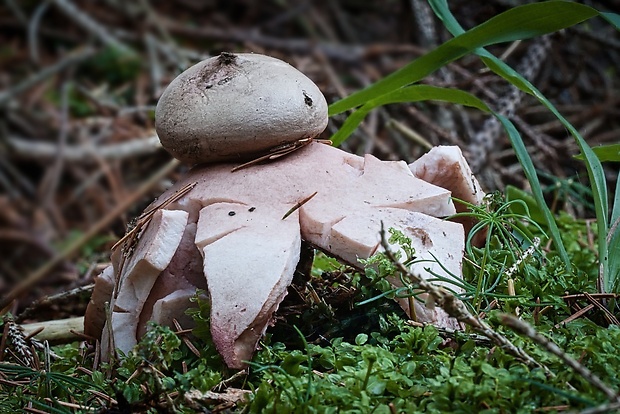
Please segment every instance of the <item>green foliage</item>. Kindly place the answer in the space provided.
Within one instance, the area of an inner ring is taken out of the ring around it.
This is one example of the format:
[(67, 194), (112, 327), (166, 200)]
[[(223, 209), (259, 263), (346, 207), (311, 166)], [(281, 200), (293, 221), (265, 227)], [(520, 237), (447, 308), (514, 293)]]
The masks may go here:
[(344, 266), (334, 258), (328, 256), (322, 252), (317, 252), (314, 259), (312, 270), (312, 276), (319, 277), (326, 272), (339, 271), (343, 270)]
[[(375, 300), (385, 297), (392, 299), (396, 297), (404, 297), (413, 295), (413, 288), (409, 282), (402, 279), (401, 274), (401, 281), (404, 286), (399, 288), (393, 288), (387, 278), (397, 274), (397, 267), (382, 253), (378, 253), (367, 259), (359, 259), (360, 263), (365, 266), (365, 275), (371, 283), (361, 286), (363, 297), (373, 296), (358, 303), (358, 306), (362, 306)], [(405, 237), (403, 233), (390, 227), (388, 231), (390, 235), (388, 239), (389, 243), (396, 246), (397, 250), (394, 253), (395, 258), (400, 261), (407, 267), (416, 262), (415, 250), (411, 244), (411, 240)], [(371, 289), (376, 289), (383, 293), (374, 297)]]
[(69, 359), (59, 361), (39, 369), (8, 363), (0, 363), (0, 374), (10, 382), (4, 385), (4, 389), (0, 394), (0, 405), (11, 409), (3, 412), (19, 411), (28, 404), (32, 403), (40, 409), (44, 408), (53, 412), (71, 413), (61, 402), (72, 400), (85, 407), (93, 407), (89, 401), (91, 390), (104, 391), (103, 388), (78, 375), (75, 348), (66, 347), (62, 353)]
[(96, 113), (96, 111), (92, 103), (84, 98), (71, 82), (69, 83), (66, 91), (56, 90), (49, 90), (46, 94), (47, 99), (55, 105), (61, 108), (63, 97), (63, 93), (66, 93), (67, 106), (70, 113), (77, 117), (84, 117), (91, 116)]
[[(466, 243), (466, 259), (463, 270), (463, 279), (460, 283), (433, 274), (428, 276), (429, 280), (439, 280), (451, 283), (457, 296), (463, 300), (476, 312), (487, 309), (492, 302), (500, 309), (512, 312), (516, 307), (550, 305), (562, 312), (566, 311), (562, 297), (566, 292), (577, 293), (587, 291), (593, 294), (597, 271), (597, 259), (594, 251), (583, 245), (583, 233), (588, 231), (585, 221), (579, 221), (566, 214), (558, 216), (558, 223), (564, 242), (569, 248), (569, 260), (575, 265), (568, 269), (555, 251), (545, 255), (537, 247), (538, 239), (547, 237), (543, 227), (530, 217), (528, 206), (524, 201), (517, 199), (506, 201), (500, 193), (488, 194), (482, 206), (468, 205), (470, 212), (457, 214), (452, 217), (474, 217), (478, 222), (470, 231)], [(356, 305), (365, 306), (383, 298), (406, 297), (415, 297), (420, 288), (400, 274), (385, 254), (379, 253), (362, 262), (366, 267), (365, 275), (370, 283), (360, 283), (360, 295), (363, 299)], [(390, 237), (388, 241), (392, 246), (398, 259), (408, 266), (419, 261), (411, 247), (411, 242), (399, 231), (389, 229)], [(473, 245), (472, 240), (479, 234), (485, 235), (482, 249)], [(402, 287), (395, 288), (390, 284), (388, 278), (397, 275)], [(508, 279), (514, 284), (516, 295), (509, 295)]]
[[(367, 261), (368, 272), (347, 282), (360, 292), (358, 298), (375, 298), (359, 306), (366, 313), (377, 313), (379, 322), (372, 330), (359, 325), (345, 327), (355, 333), (348, 341), (336, 332), (329, 340), (307, 341), (314, 328), (296, 331), (297, 341), (277, 342), (268, 335), (251, 363), (247, 378), (228, 385), (252, 391), (247, 401), (239, 401), (234, 412), (298, 413), (315, 412), (527, 412), (566, 404), (574, 409), (593, 407), (604, 402), (605, 398), (579, 375), (527, 339), (519, 338), (496, 323), (496, 311), (490, 311), (489, 323), (553, 372), (555, 376), (548, 376), (539, 368), (529, 368), (513, 357), (465, 332), (446, 336), (433, 326), (417, 327), (409, 325), (400, 312), (385, 311), (384, 304), (392, 301), (380, 293), (391, 286), (380, 282), (394, 275), (395, 268), (380, 253)], [(135, 349), (112, 365), (105, 364), (91, 375), (77, 367), (92, 369), (92, 356), (86, 359), (78, 347), (66, 346), (54, 349), (62, 358), (43, 371), (7, 364), (0, 365), (3, 378), (14, 382), (26, 380), (28, 384), (0, 389), (0, 407), (9, 410), (19, 410), (32, 401), (38, 409), (61, 413), (72, 412), (58, 402), (71, 400), (86, 407), (99, 408), (105, 403), (93, 397), (93, 390), (112, 396), (120, 403), (116, 408), (136, 412), (196, 412), (183, 396), (191, 389), (206, 393), (232, 375), (222, 364), (209, 336), (209, 305), (202, 291), (194, 299), (197, 307), (189, 311), (196, 324), (191, 340), (200, 352), (200, 357), (193, 354), (170, 328), (153, 325)], [(555, 327), (571, 313), (560, 295), (594, 290), (597, 264), (595, 252), (582, 246), (582, 232), (587, 230), (586, 223), (562, 213), (557, 220), (570, 258), (580, 268), (578, 273), (568, 272), (556, 252), (543, 257), (539, 252), (525, 259), (514, 273), (516, 296), (505, 295), (506, 281), (499, 277), (522, 251), (515, 234), (542, 235), (541, 227), (532, 220), (510, 220), (521, 217), (510, 210), (512, 206), (524, 207), (522, 203), (504, 201), (497, 193), (489, 201), (489, 211), (480, 214), (510, 241), (492, 235), (485, 253), (468, 245), (468, 250), (478, 259), (486, 254), (489, 279), (500, 279), (485, 288), (480, 298), (496, 299), (499, 311), (511, 311), (518, 307), (525, 319), (532, 320), (535, 307), (548, 307), (547, 311), (536, 318), (537, 328), (615, 388), (620, 387), (620, 379), (615, 373), (620, 352), (620, 331), (616, 326), (606, 329), (584, 319)], [(410, 263), (418, 260), (410, 240), (392, 229), (389, 241), (397, 246), (401, 261)], [(326, 271), (343, 271), (342, 266), (319, 254), (314, 265), (312, 283), (322, 283)], [(475, 294), (477, 287), (466, 281), (464, 285)], [(215, 409), (215, 402), (203, 402), (206, 409)], [(472, 304), (474, 296), (466, 293), (462, 296)], [(469, 272), (471, 282), (476, 280), (476, 272)], [(518, 222), (524, 225), (518, 231), (514, 225)]]
[(424, 100), (438, 100), (472, 106), (496, 116), (506, 131), (525, 174), (530, 183), (535, 200), (543, 216), (559, 255), (567, 268), (571, 265), (553, 216), (546, 204), (533, 163), (517, 130), (508, 119), (492, 111), (479, 99), (462, 91), (415, 84), (426, 76), (450, 62), (471, 53), (478, 55), (488, 68), (521, 90), (534, 96), (555, 115), (575, 139), (585, 159), (592, 190), (596, 215), (599, 222), (598, 245), (604, 291), (610, 292), (620, 285), (617, 279), (620, 275), (620, 258), (616, 255), (609, 257), (609, 239), (614, 241), (614, 247), (620, 246), (620, 237), (610, 233), (614, 229), (609, 224), (607, 185), (600, 161), (575, 128), (562, 116), (548, 99), (530, 82), (502, 61), (482, 48), (497, 43), (534, 37), (566, 28), (596, 16), (601, 16), (618, 29), (620, 16), (610, 13), (600, 13), (591, 7), (571, 2), (549, 1), (524, 5), (510, 9), (467, 31), (462, 28), (451, 13), (446, 0), (430, 0), (431, 7), (447, 28), (455, 37), (400, 69), (360, 91), (330, 105), (330, 114), (334, 115), (359, 107), (332, 138), (336, 145), (344, 141), (363, 119), (368, 112), (378, 106), (399, 102), (414, 102)]
[[(620, 162), (620, 143), (616, 144), (610, 144), (597, 146), (591, 149), (601, 162)], [(582, 153), (574, 157), (580, 160), (585, 160), (585, 157)]]
[[(441, 67), (482, 47), (494, 44), (539, 36), (565, 28), (581, 22), (598, 14), (598, 12), (590, 7), (573, 3), (553, 1), (527, 5), (511, 9), (464, 33), (450, 40), (390, 75), (364, 89), (330, 105), (330, 115), (335, 115), (365, 104), (371, 100), (410, 84), (417, 82)], [(438, 2), (430, 1), (440, 19), (450, 16), (446, 2)], [(436, 6), (440, 6), (444, 13), (437, 13)], [(444, 20), (444, 24), (450, 30), (450, 24)]]
[(185, 313), (192, 317), (195, 325), (192, 331), (193, 335), (202, 342), (202, 346), (200, 347), (201, 357), (207, 366), (220, 370), (224, 368), (223, 362), (211, 338), (210, 327), (210, 303), (205, 292), (199, 290), (191, 301), (197, 305), (195, 308), (188, 308)]
[[(555, 115), (558, 120), (565, 126), (574, 138), (586, 160), (586, 164), (592, 188), (597, 219), (601, 225), (598, 235), (599, 254), (604, 283), (603, 289), (609, 292), (609, 286), (614, 282), (609, 280), (608, 265), (608, 246), (605, 240), (608, 218), (607, 188), (604, 174), (601, 164), (578, 131), (561, 115), (550, 101), (532, 84), (502, 61), (483, 49), (474, 51), (490, 69), (523, 91), (534, 96)], [(570, 266), (559, 235), (551, 214), (545, 203), (535, 170), (531, 159), (520, 136), (511, 124), (499, 117), (500, 122), (504, 125), (517, 156), (530, 183), (535, 198), (541, 210), (546, 217), (553, 240), (566, 266)], [(457, 37), (466, 33), (449, 11), (446, 1), (441, 0), (431, 1), (432, 6), (450, 32)], [(540, 3), (563, 9), (566, 5), (575, 19), (583, 21), (600, 13), (591, 8), (586, 9), (572, 8), (575, 3), (561, 2), (554, 2)], [(533, 21), (540, 18), (535, 11), (528, 16)], [(523, 11), (527, 5), (519, 8)]]
[[(528, 351), (553, 369), (557, 376), (548, 378), (541, 369), (530, 369), (498, 350), (490, 352), (488, 348), (478, 345), (464, 333), (458, 341), (458, 349), (442, 346), (442, 340), (434, 327), (414, 328), (395, 316), (385, 318), (386, 331), (358, 335), (354, 344), (335, 339), (327, 346), (310, 345), (306, 350), (286, 350), (282, 344), (275, 344), (259, 353), (255, 359), (257, 368), (252, 375), (260, 382), (249, 404), (249, 411), (273, 413), (286, 412), (302, 413), (309, 412), (479, 412), (531, 412), (541, 407), (568, 404), (575, 408), (591, 406), (602, 400), (600, 395), (587, 386), (581, 378), (562, 368), (562, 363), (548, 356), (534, 347), (528, 345)], [(566, 329), (555, 339), (568, 345), (571, 353), (585, 353), (598, 361), (590, 366), (597, 372), (611, 372), (610, 368), (603, 366), (605, 359), (598, 355), (618, 351), (617, 329), (606, 331), (601, 337), (582, 335), (594, 327), (575, 324), (575, 329)], [(565, 387), (568, 380), (577, 391)], [(609, 355), (614, 361), (618, 357)]]

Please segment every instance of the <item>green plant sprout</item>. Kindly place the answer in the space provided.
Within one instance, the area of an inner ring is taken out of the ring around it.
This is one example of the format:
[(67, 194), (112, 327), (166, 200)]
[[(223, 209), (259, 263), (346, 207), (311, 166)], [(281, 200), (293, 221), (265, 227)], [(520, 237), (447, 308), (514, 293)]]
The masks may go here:
[(586, 208), (592, 210), (595, 208), (592, 202), (592, 192), (590, 188), (579, 181), (580, 177), (579, 176), (575, 176), (562, 179), (542, 171), (538, 171), (538, 174), (552, 183), (542, 188), (543, 193), (552, 193), (553, 197), (550, 208), (554, 212), (558, 211), (557, 207), (559, 202), (564, 201), (584, 206)]
[[(472, 305), (479, 311), (481, 307), (481, 297), (489, 295), (495, 297), (492, 293), (500, 282), (507, 267), (516, 262), (523, 256), (523, 251), (533, 245), (533, 239), (527, 225), (532, 226), (546, 238), (545, 232), (535, 221), (530, 218), (528, 205), (521, 200), (514, 200), (506, 201), (502, 194), (498, 192), (487, 194), (482, 205), (474, 205), (455, 198), (455, 201), (468, 206), (468, 211), (451, 216), (450, 218), (467, 217), (475, 219), (476, 223), (470, 231), (466, 239), (465, 248), (469, 263), (474, 263), (479, 272), (473, 280), (477, 280), (475, 292), (467, 292), (473, 299)], [(484, 245), (482, 249), (473, 247), (473, 240), (480, 234), (485, 238)], [(494, 282), (489, 287), (490, 270), (499, 268)], [(518, 204), (525, 214), (514, 213), (513, 209)], [(499, 248), (501, 260), (496, 258)]]
[[(452, 291), (459, 299), (468, 300), (468, 304), (479, 313), (485, 299), (511, 298), (508, 294), (497, 294), (497, 288), (510, 266), (521, 264), (525, 249), (533, 248), (532, 230), (546, 238), (544, 230), (533, 220), (529, 217), (527, 204), (521, 200), (506, 201), (499, 191), (486, 195), (484, 204), (478, 206), (456, 199), (455, 201), (467, 205), (469, 211), (453, 215), (448, 218), (468, 217), (476, 219), (476, 223), (469, 233), (465, 245), (468, 262), (475, 263), (474, 269), (475, 275), (470, 278), (478, 282), (472, 284), (452, 274), (450, 278), (436, 274), (426, 267), (430, 276), (427, 280), (431, 282), (442, 282), (453, 287)], [(362, 306), (382, 298), (415, 298), (419, 293), (419, 288), (397, 271), (396, 267), (381, 251), (368, 259), (359, 261), (365, 266), (365, 273), (371, 282), (365, 286), (377, 288), (381, 293), (359, 302), (356, 306)], [(430, 260), (421, 260), (417, 257), (409, 239), (400, 231), (390, 228), (388, 231), (390, 235), (388, 242), (396, 247), (395, 256), (406, 267)], [(402, 286), (393, 288), (386, 279), (397, 273)], [(480, 248), (473, 247), (473, 241), (478, 234), (483, 234), (485, 239), (484, 246)], [(514, 205), (518, 205), (526, 214), (521, 214), (513, 212)], [(443, 270), (449, 272), (442, 266)]]

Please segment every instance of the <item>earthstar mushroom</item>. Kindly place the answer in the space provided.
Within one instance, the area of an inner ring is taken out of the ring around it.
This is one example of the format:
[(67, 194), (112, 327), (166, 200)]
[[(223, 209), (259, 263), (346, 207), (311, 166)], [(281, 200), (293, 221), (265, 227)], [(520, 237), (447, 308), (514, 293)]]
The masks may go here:
[[(371, 155), (360, 157), (308, 139), (320, 134), (327, 120), (327, 105), (318, 88), (296, 70), (276, 59), (256, 55), (224, 54), (191, 67), (174, 81), (163, 94), (157, 110), (157, 129), (167, 149), (187, 163), (199, 164), (150, 206), (142, 228), (135, 231), (122, 252), (120, 246), (112, 254), (112, 269), (105, 270), (99, 290), (111, 289), (109, 325), (102, 330), (102, 353), (111, 353), (116, 347), (127, 353), (147, 330), (147, 321), (170, 325), (173, 319), (182, 319), (197, 288), (207, 292), (211, 307), (211, 333), (215, 345), (229, 368), (242, 368), (251, 357), (287, 290), (300, 257), (302, 240), (360, 269), (360, 261), (381, 249), (379, 235), (381, 224), (401, 230), (410, 238), (419, 258), (430, 261), (414, 265), (412, 271), (425, 275), (425, 267), (448, 279), (460, 276), (464, 242), (463, 225), (441, 219), (456, 212), (449, 190), (417, 178), (417, 174), (437, 178), (423, 162), (409, 165), (402, 161), (381, 161)], [(432, 157), (447, 156), (454, 167), (452, 185), (467, 193), (470, 183), (477, 185), (458, 149), (440, 147)], [(400, 304), (409, 316), (417, 315), (419, 320), (457, 329), (458, 324), (440, 309), (430, 309), (417, 301), (411, 310), (409, 301), (401, 299)], [(272, 148), (292, 143), (298, 150), (271, 162), (250, 165), (245, 169), (233, 171), (241, 162), (276, 153)], [(90, 303), (86, 326), (96, 326), (95, 319), (101, 317), (101, 293)], [(209, 136), (201, 124), (208, 121), (220, 137)], [(239, 119), (220, 109), (234, 107)], [(276, 113), (264, 114), (267, 102)], [(288, 73), (292, 79), (284, 79), (275, 73)], [(255, 128), (247, 127), (254, 120), (260, 125)], [(270, 87), (259, 82), (264, 75)], [(183, 113), (190, 103), (202, 109), (191, 108)], [(294, 110), (281, 109), (289, 103)], [(295, 145), (301, 139), (306, 145)]]

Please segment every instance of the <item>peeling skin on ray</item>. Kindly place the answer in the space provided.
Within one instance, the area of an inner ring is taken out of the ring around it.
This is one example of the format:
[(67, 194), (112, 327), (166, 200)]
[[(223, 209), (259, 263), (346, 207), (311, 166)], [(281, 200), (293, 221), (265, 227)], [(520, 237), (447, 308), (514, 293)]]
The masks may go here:
[[(174, 295), (181, 291), (191, 291), (195, 294), (197, 288), (205, 292), (208, 288), (202, 270), (203, 262), (198, 249), (195, 245), (196, 223), (188, 223), (175, 255), (168, 265), (158, 276), (143, 306), (143, 310), (140, 315), (136, 336), (141, 337), (146, 333), (148, 321), (158, 319), (159, 323), (172, 326), (171, 319), (165, 317), (166, 313), (170, 313), (169, 308), (173, 307), (177, 309), (189, 307), (189, 298), (185, 302), (185, 307), (181, 304), (182, 299)], [(189, 326), (193, 323), (192, 319), (183, 314), (176, 317), (182, 326)], [(160, 306), (162, 314), (158, 315), (156, 306)]]
[[(202, 249), (204, 260), (204, 273), (207, 279), (211, 300), (211, 327), (213, 341), (228, 365), (232, 367), (241, 367), (244, 360), (250, 359), (254, 349), (279, 303), (286, 294), (286, 290), (291, 281), (301, 251), (301, 239), (298, 220), (282, 221), (279, 215), (259, 215), (248, 212), (226, 218), (222, 214), (229, 210), (230, 205), (212, 205), (202, 210), (198, 233), (201, 233), (200, 225), (204, 218), (205, 227), (214, 222), (221, 224), (231, 220), (230, 227), (238, 229), (205, 245)], [(252, 349), (250, 353), (242, 351)], [(238, 222), (244, 223), (240, 228)]]
[[(197, 182), (191, 190), (156, 215), (142, 235), (130, 261), (149, 271), (141, 274), (141, 281), (126, 268), (118, 275), (120, 255), (118, 251), (113, 252), (113, 272), (120, 280), (117, 304), (130, 313), (112, 312), (112, 339), (103, 328), (102, 340), (108, 353), (113, 345), (127, 353), (144, 331), (148, 320), (168, 324), (174, 318), (183, 318), (191, 289), (206, 289), (211, 303), (211, 329), (213, 340), (227, 365), (233, 368), (242, 368), (251, 357), (287, 290), (299, 259), (302, 239), (337, 258), (360, 268), (359, 259), (369, 257), (379, 249), (379, 232), (381, 224), (401, 230), (412, 242), (418, 256), (429, 261), (415, 264), (411, 271), (424, 275), (426, 266), (445, 278), (460, 277), (465, 237), (462, 224), (439, 219), (457, 211), (451, 199), (451, 188), (443, 188), (423, 180), (438, 182), (442, 179), (440, 169), (432, 169), (429, 163), (443, 163), (441, 168), (456, 167), (449, 184), (467, 190), (462, 180), (471, 180), (459, 150), (439, 150), (419, 163), (407, 164), (401, 161), (380, 161), (372, 155), (360, 157), (323, 144), (313, 143), (271, 163), (254, 165), (232, 173), (233, 164), (216, 164), (196, 167), (159, 198), (163, 200), (188, 183)], [(427, 308), (423, 303), (415, 302), (415, 313), (409, 308), (409, 300), (398, 300), (401, 307), (410, 315), (416, 315), (418, 320), (456, 329), (459, 325), (439, 308)], [(314, 196), (283, 220), (283, 215), (316, 191)], [(143, 253), (151, 251), (166, 251), (170, 258)], [(170, 223), (161, 223), (162, 217), (179, 217)], [(175, 229), (172, 234), (159, 234), (168, 226)], [(102, 309), (101, 302), (92, 304), (93, 309)], [(434, 255), (442, 266), (433, 260)]]
[(114, 287), (114, 270), (112, 266), (107, 266), (95, 279), (95, 287), (91, 296), (85, 315), (85, 320), (90, 321), (84, 325), (84, 333), (88, 336), (99, 338), (104, 327), (105, 321), (106, 302), (111, 300)]

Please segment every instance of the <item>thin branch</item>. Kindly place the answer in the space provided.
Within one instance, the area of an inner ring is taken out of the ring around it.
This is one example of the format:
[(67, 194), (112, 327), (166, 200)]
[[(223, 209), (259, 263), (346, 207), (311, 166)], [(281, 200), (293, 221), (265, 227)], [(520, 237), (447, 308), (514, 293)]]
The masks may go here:
[(73, 317), (71, 318), (30, 323), (21, 325), (21, 327), (25, 335), (29, 337), (33, 337), (40, 342), (49, 341), (55, 343), (66, 343), (75, 341), (80, 339), (80, 334), (83, 333), (84, 327), (84, 317)]
[(44, 298), (38, 300), (29, 306), (25, 310), (15, 317), (15, 322), (20, 323), (34, 315), (40, 308), (49, 307), (55, 304), (66, 303), (70, 300), (74, 300), (82, 295), (88, 295), (89, 298), (94, 288), (94, 283), (88, 285), (82, 286), (57, 294), (43, 297)]
[(38, 51), (38, 46), (37, 35), (41, 20), (43, 16), (49, 7), (50, 2), (46, 1), (40, 4), (35, 10), (32, 17), (28, 23), (28, 41), (29, 45), (30, 57), (33, 62), (37, 64), (40, 62), (40, 59)]
[(420, 55), (424, 53), (423, 49), (411, 44), (378, 43), (365, 45), (351, 44), (341, 44), (322, 42), (313, 42), (304, 38), (285, 38), (265, 35), (256, 30), (244, 30), (233, 28), (219, 28), (212, 25), (207, 25), (196, 27), (181, 24), (175, 21), (161, 17), (161, 23), (172, 33), (184, 36), (214, 40), (235, 42), (243, 44), (254, 44), (270, 49), (286, 51), (291, 53), (310, 54), (315, 50), (319, 50), (326, 56), (334, 60), (356, 64), (365, 59), (376, 55), (399, 54), (413, 54)]
[(584, 379), (604, 393), (610, 401), (620, 402), (620, 396), (612, 389), (603, 382), (599, 377), (577, 361), (568, 355), (552, 341), (538, 333), (533, 327), (526, 322), (508, 314), (503, 314), (501, 318), (502, 323), (521, 335), (528, 337), (551, 353), (557, 356), (567, 365), (581, 375)]
[(297, 203), (290, 209), (286, 212), (282, 218), (282, 220), (284, 220), (288, 217), (294, 212), (300, 208), (309, 201), (315, 196), (316, 196), (318, 192), (316, 190), (314, 193)]
[[(120, 143), (97, 146), (91, 145), (66, 145), (61, 155), (65, 161), (85, 163), (95, 163), (94, 154), (103, 159), (110, 160), (119, 160), (151, 154), (161, 149), (161, 143), (157, 135), (151, 137), (128, 140)], [(43, 162), (47, 162), (56, 159), (59, 154), (59, 149), (57, 144), (52, 143), (28, 140), (24, 138), (13, 136), (7, 137), (7, 143), (14, 156), (24, 159), (30, 159)]]
[(620, 410), (620, 402), (614, 402), (612, 403), (608, 403), (600, 405), (599, 406), (586, 409), (579, 411), (579, 414), (604, 414), (613, 412), (617, 412), (617, 410)]
[(400, 272), (411, 280), (417, 287), (425, 292), (429, 295), (429, 299), (446, 311), (448, 315), (470, 326), (477, 332), (487, 337), (503, 349), (532, 367), (540, 367), (550, 374), (548, 368), (536, 361), (522, 349), (516, 346), (507, 338), (494, 330), (478, 317), (471, 314), (463, 302), (445, 288), (436, 285), (411, 272), (400, 262), (395, 257), (386, 238), (384, 226), (382, 221), (380, 230), (381, 244), (387, 257), (396, 267)]

